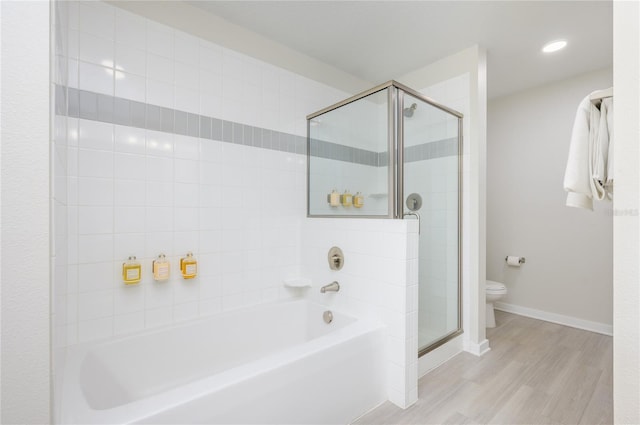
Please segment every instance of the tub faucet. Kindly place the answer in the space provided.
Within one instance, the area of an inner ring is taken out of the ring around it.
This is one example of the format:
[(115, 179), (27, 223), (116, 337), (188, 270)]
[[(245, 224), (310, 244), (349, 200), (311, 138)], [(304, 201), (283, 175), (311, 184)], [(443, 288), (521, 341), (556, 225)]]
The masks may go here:
[(335, 281), (333, 282), (322, 287), (321, 287), (320, 291), (321, 293), (330, 292), (338, 292), (340, 288), (339, 282)]

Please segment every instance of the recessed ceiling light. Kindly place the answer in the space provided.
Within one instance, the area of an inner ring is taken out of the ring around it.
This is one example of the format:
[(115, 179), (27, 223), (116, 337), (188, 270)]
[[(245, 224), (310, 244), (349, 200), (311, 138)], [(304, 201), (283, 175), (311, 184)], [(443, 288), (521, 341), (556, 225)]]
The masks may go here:
[(541, 50), (545, 53), (550, 53), (558, 51), (562, 49), (567, 46), (567, 41), (563, 40), (558, 40), (547, 43)]

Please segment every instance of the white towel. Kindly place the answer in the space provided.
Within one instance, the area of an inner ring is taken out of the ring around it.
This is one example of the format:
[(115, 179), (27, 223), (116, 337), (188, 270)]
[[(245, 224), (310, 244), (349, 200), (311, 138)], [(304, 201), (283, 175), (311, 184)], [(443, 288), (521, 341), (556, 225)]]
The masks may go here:
[(564, 188), (568, 192), (566, 205), (593, 210), (593, 200), (612, 199), (613, 179), (613, 98), (604, 98), (597, 106), (590, 100), (591, 94), (582, 100), (577, 110), (572, 133), (569, 154), (564, 181)]
[(607, 195), (609, 199), (612, 199), (613, 191), (613, 183), (614, 179), (613, 172), (613, 146), (614, 142), (613, 133), (613, 98), (606, 98), (602, 100), (600, 109), (601, 113), (601, 121), (606, 122), (606, 126), (608, 141), (608, 150), (606, 170), (606, 177), (604, 185), (607, 191)]
[(599, 107), (598, 114), (592, 114), (590, 125), (590, 135), (589, 139), (590, 149), (590, 170), (592, 195), (595, 200), (604, 200), (607, 196), (607, 192), (605, 187), (605, 183), (607, 179), (607, 160), (609, 148), (609, 137), (606, 119), (606, 112), (604, 112), (600, 102), (596, 102), (594, 109)]
[(590, 171), (591, 165), (591, 147), (593, 140), (590, 139), (592, 126), (592, 122), (597, 122), (599, 125), (599, 110), (591, 103), (589, 95), (580, 102), (577, 110), (574, 122), (571, 139), (569, 153), (564, 179), (564, 189), (568, 192), (566, 204), (568, 206), (583, 208), (593, 210), (591, 175)]

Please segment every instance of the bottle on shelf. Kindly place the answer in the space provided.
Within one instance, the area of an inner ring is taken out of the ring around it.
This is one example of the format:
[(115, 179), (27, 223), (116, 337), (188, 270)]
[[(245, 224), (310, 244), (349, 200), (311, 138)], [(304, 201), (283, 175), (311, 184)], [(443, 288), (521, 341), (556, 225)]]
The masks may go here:
[(327, 195), (327, 199), (330, 206), (333, 207), (338, 207), (340, 204), (340, 196), (338, 192), (334, 189), (331, 193)]
[(351, 193), (347, 190), (345, 190), (341, 197), (341, 203), (343, 207), (349, 207), (352, 205), (353, 201), (353, 197)]
[(362, 192), (357, 192), (355, 196), (353, 198), (353, 205), (355, 208), (359, 208), (363, 207), (364, 203), (364, 196), (360, 193)]

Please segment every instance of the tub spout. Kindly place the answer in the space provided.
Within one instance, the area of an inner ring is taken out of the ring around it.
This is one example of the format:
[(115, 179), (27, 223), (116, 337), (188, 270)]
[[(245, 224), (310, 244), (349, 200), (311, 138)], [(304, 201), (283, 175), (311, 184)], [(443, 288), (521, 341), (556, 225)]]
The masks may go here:
[(339, 282), (335, 281), (331, 283), (322, 287), (321, 287), (320, 291), (321, 293), (330, 292), (338, 292), (340, 288)]

